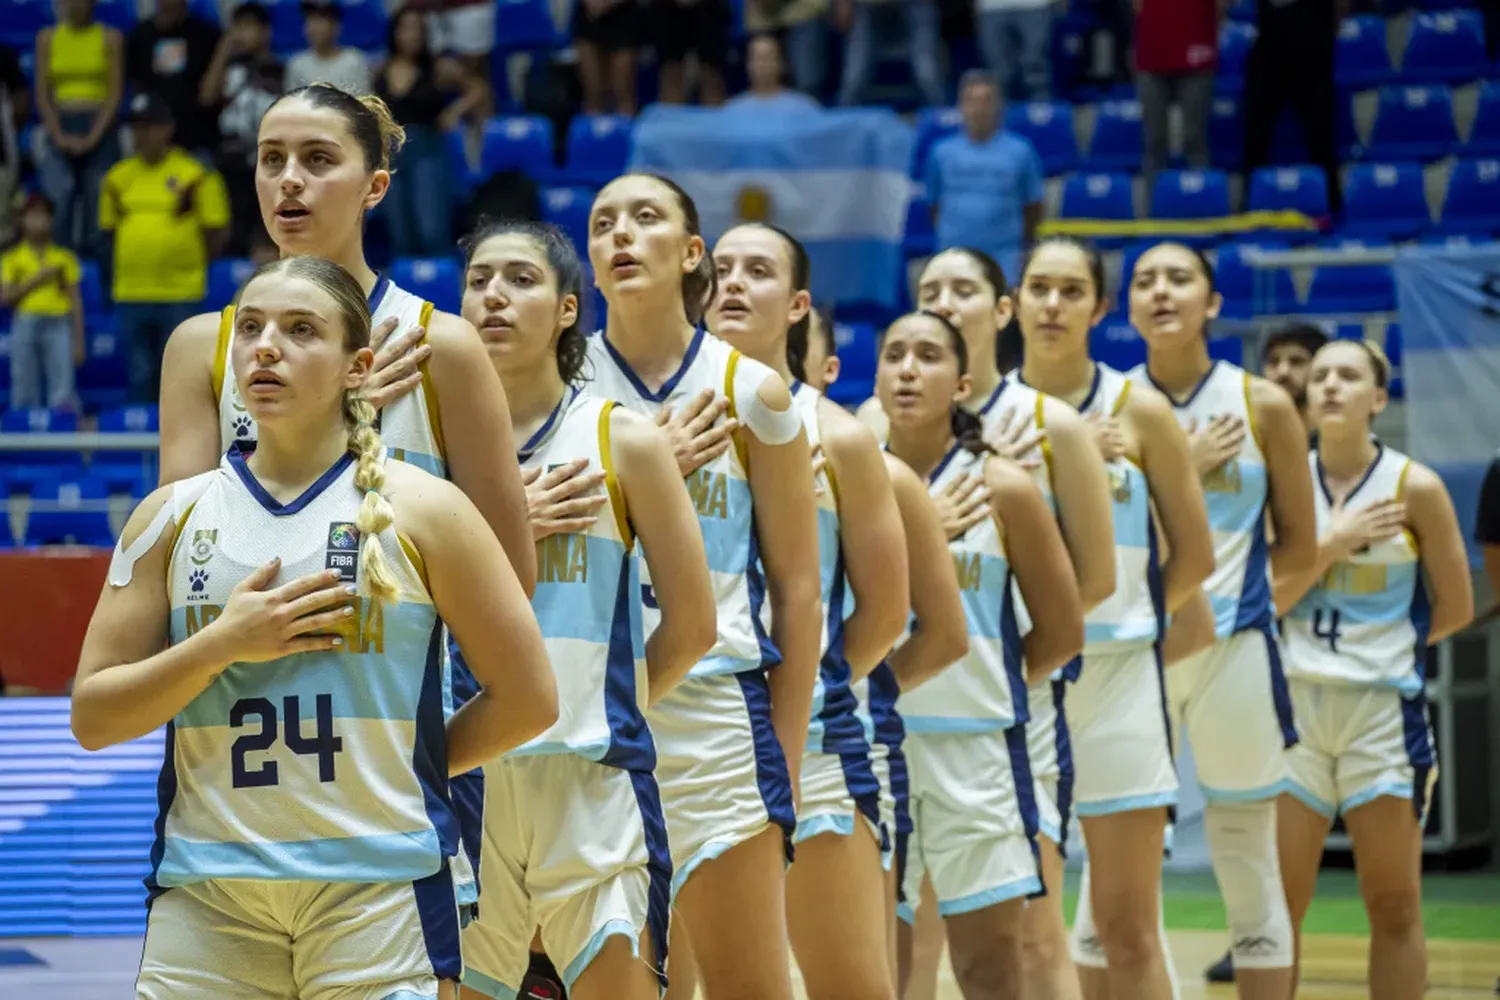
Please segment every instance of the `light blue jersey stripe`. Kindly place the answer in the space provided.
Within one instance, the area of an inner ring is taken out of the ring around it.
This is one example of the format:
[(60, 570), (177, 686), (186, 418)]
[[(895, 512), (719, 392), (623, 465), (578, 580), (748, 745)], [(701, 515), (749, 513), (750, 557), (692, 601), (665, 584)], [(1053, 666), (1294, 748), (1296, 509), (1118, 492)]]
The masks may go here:
[(617, 625), (615, 614), (621, 570), (627, 556), (624, 546), (615, 540), (595, 535), (554, 535), (540, 544), (556, 547), (568, 546), (572, 550), (571, 561), (574, 578), (566, 580), (539, 580), (532, 603), (542, 634), (550, 639), (576, 639), (608, 647)]
[(291, 871), (318, 871), (322, 880), (370, 883), (420, 878), (435, 873), (442, 860), (437, 833), (431, 828), (413, 832), (293, 842), (199, 842), (165, 836), (165, 851), (156, 879), (163, 887), (201, 882), (208, 871), (217, 879), (281, 880)]

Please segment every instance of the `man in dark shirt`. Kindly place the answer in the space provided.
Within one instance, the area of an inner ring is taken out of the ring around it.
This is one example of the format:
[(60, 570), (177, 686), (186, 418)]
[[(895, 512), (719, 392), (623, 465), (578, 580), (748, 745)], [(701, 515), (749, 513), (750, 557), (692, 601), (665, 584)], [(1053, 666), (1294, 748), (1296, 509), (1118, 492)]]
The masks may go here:
[(219, 142), (215, 108), (205, 107), (200, 98), (201, 86), (218, 44), (219, 32), (214, 25), (190, 13), (187, 0), (157, 0), (154, 16), (137, 24), (129, 33), (126, 44), (126, 73), (128, 81), (137, 92), (154, 92), (164, 99), (177, 124), (177, 144), (197, 155), (209, 154)]

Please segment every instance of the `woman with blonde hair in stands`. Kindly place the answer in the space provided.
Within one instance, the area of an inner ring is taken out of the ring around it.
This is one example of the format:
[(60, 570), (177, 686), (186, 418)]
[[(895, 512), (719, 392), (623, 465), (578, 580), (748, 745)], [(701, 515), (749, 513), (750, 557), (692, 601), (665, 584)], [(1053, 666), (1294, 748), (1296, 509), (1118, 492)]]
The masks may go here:
[[(458, 906), (451, 862), (459, 845), (447, 780), (539, 735), (558, 719), (557, 692), (540, 631), (507, 558), (475, 506), (450, 483), (389, 457), (361, 389), (371, 364), (369, 313), (362, 286), (338, 265), (322, 258), (290, 256), (260, 269), (241, 290), (230, 347), (238, 391), (260, 431), (256, 448), (237, 446), (211, 471), (157, 489), (130, 516), (80, 653), (71, 723), (81, 745), (96, 751), (168, 727), (156, 843), (152, 851), (150, 916), (136, 994), (142, 1000), (236, 1000), (347, 992), (452, 1000), (460, 971)], [(446, 721), (445, 626), (471, 650), (470, 664), (485, 688)]]
[(1361, 341), (1334, 340), (1314, 355), (1307, 390), (1308, 413), (1319, 437), (1307, 460), (1317, 487), (1318, 559), (1307, 571), (1273, 576), (1274, 598), (1283, 620), (1287, 673), (1301, 741), (1287, 754), (1288, 782), (1278, 804), (1278, 851), (1300, 958), (1300, 926), (1313, 899), (1326, 836), (1340, 814), (1353, 843), (1359, 884), (1371, 925), (1369, 981), (1375, 1000), (1414, 1000), (1426, 991), (1426, 953), (1421, 914), (1422, 831), (1438, 767), (1424, 696), (1428, 649), (1467, 625), (1473, 617), (1473, 591), (1463, 538), (1448, 490), (1433, 470), (1382, 444), (1372, 433), (1372, 419), (1386, 407), (1389, 364), (1379, 348)]
[[(528, 595), (535, 588), (536, 556), (504, 390), (472, 325), (458, 316), (441, 312), (367, 266), (363, 245), (364, 216), (383, 200), (392, 182), (391, 161), (401, 147), (404, 135), (379, 97), (357, 97), (321, 82), (286, 94), (271, 106), (260, 121), (255, 182), (265, 228), (284, 256), (303, 254), (327, 258), (341, 265), (364, 288), (372, 318), (377, 356), (365, 393), (378, 410), (381, 435), (390, 455), (454, 482), (474, 502), (499, 539)], [(230, 344), (236, 309), (232, 306), (186, 320), (171, 336), (163, 358), (161, 401), (161, 483), (168, 483), (209, 470), (232, 443), (256, 441), (257, 425), (237, 389)], [(461, 896), (472, 903), (478, 888), (464, 865), (477, 869), (483, 791), (476, 774), (455, 781), (466, 857), (460, 861)], [(454, 670), (454, 698), (461, 702), (476, 690), (462, 664)]]

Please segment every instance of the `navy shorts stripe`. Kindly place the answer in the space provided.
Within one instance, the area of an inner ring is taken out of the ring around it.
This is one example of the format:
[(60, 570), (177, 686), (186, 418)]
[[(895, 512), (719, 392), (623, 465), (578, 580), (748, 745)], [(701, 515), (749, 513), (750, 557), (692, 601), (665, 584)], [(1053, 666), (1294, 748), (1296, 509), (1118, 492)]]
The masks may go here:
[(663, 991), (667, 989), (668, 936), (673, 868), (669, 849), (666, 824), (659, 790), (654, 773), (631, 771), (630, 776), (640, 812), (647, 847), (649, 880), (647, 925), (651, 935), (655, 958), (654, 968)]
[(1071, 737), (1065, 710), (1065, 697), (1067, 683), (1063, 678), (1051, 681), (1052, 694), (1055, 713), (1055, 747), (1059, 773), (1057, 782), (1056, 805), (1059, 816), (1059, 836), (1058, 851), (1063, 858), (1067, 857), (1066, 845), (1070, 822), (1075, 770), (1071, 747)]
[(416, 901), (428, 958), (435, 974), (439, 980), (459, 980), (463, 970), (460, 946), (460, 923), (456, 897), (450, 868), (446, 860), (437, 873), (411, 883)]
[(756, 761), (757, 784), (770, 821), (782, 827), (788, 860), (793, 857), (792, 839), (795, 831), (796, 821), (789, 771), (783, 751), (772, 724), (768, 678), (763, 671), (751, 670), (735, 674), (743, 694), (751, 727)]

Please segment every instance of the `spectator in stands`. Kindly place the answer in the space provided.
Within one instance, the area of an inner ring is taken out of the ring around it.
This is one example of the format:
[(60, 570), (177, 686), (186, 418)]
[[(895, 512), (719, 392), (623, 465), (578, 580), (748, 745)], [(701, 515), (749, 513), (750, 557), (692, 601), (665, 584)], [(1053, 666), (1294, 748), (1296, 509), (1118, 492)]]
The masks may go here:
[(1311, 163), (1323, 169), (1327, 179), (1331, 210), (1336, 213), (1342, 208), (1336, 122), (1335, 55), (1342, 0), (1257, 0), (1257, 36), (1247, 57), (1244, 88), (1245, 139), (1244, 154), (1245, 189), (1248, 197), (1250, 175), (1256, 168), (1270, 164), (1276, 122), (1285, 106), (1298, 115)]
[(968, 70), (959, 81), (959, 106), (965, 129), (939, 142), (931, 151), (925, 181), (936, 225), (937, 249), (966, 246), (982, 250), (998, 261), (1007, 276), (1018, 275), (1021, 253), (1032, 243), (1043, 216), (1043, 173), (1038, 155), (1028, 140), (1001, 127), (1003, 105), (996, 80), (982, 70)]
[(654, 43), (660, 67), (659, 100), (664, 103), (681, 104), (687, 101), (686, 59), (690, 55), (696, 55), (698, 103), (707, 106), (721, 105), (725, 99), (724, 71), (728, 58), (733, 15), (729, 0), (654, 0), (657, 36)]
[(370, 92), (372, 79), (369, 63), (364, 53), (356, 49), (339, 44), (343, 15), (339, 0), (305, 0), (302, 4), (305, 35), (309, 48), (294, 55), (287, 63), (285, 89), (292, 91), (319, 82), (327, 82), (350, 93), (361, 94)]
[(53, 211), (43, 195), (33, 194), (27, 199), (21, 214), (22, 240), (0, 256), (0, 303), (13, 310), (10, 351), (11, 406), (18, 409), (46, 406), (52, 409), (74, 406), (74, 369), (84, 358), (83, 308), (79, 288), (80, 264), (73, 252), (56, 245), (53, 239)]
[(403, 181), (391, 187), (381, 206), (390, 230), (394, 252), (399, 256), (436, 256), (453, 252), (452, 209), (448, 183), (450, 168), (446, 142), (443, 133), (457, 127), (468, 112), (485, 99), (485, 84), (471, 75), (463, 64), (448, 56), (434, 58), (428, 46), (425, 18), (417, 11), (404, 8), (395, 14), (389, 25), (388, 58), (376, 76), (374, 91), (387, 103), (396, 121), (405, 128), (406, 140), (393, 166)]
[(156, 403), (162, 351), (171, 330), (197, 312), (206, 291), (208, 262), (222, 247), (229, 221), (229, 207), (222, 177), (173, 144), (174, 124), (170, 109), (160, 96), (148, 92), (136, 95), (128, 110), (135, 154), (115, 165), (105, 178), (100, 213), (102, 226), (114, 233), (113, 293), (118, 334), (126, 350), (130, 400), (134, 403)]
[(1208, 133), (1217, 60), (1217, 37), (1220, 19), (1220, 0), (1138, 0), (1135, 32), (1136, 88), (1142, 111), (1144, 152), (1143, 169), (1149, 189), (1155, 174), (1166, 167), (1169, 159), (1168, 111), (1175, 104), (1181, 113), (1183, 154), (1190, 167), (1204, 169), (1211, 167)]
[(986, 65), (998, 82), (1003, 96), (1013, 96), (1021, 100), (1048, 100), (1051, 93), (1051, 44), (1054, 15), (1052, 0), (975, 0), (975, 26), (978, 43)]
[(154, 16), (140, 22), (130, 31), (126, 41), (126, 76), (134, 91), (153, 91), (163, 98), (179, 125), (178, 144), (202, 158), (209, 160), (218, 142), (218, 131), (214, 115), (206, 111), (200, 102), (200, 92), (219, 41), (220, 32), (215, 25), (190, 12), (187, 0), (156, 0)]
[(785, 63), (789, 65), (794, 86), (799, 90), (820, 100), (826, 97), (829, 28), (827, 20), (831, 0), (747, 0), (744, 10), (744, 23), (747, 32), (753, 36), (775, 33), (784, 49)]
[(578, 0), (574, 6), (572, 36), (578, 59), (578, 70), (584, 113), (592, 114), (616, 113), (633, 117), (638, 109), (636, 83), (638, 53), (643, 44), (643, 12), (639, 0)]
[(767, 33), (753, 36), (747, 46), (746, 66), (749, 86), (747, 90), (727, 103), (731, 106), (780, 111), (816, 109), (821, 105), (805, 93), (788, 88), (785, 83), (785, 72), (780, 45), (775, 36)]
[(94, 0), (58, 0), (59, 23), (43, 29), (37, 37), (35, 62), (37, 109), (42, 125), (34, 153), (40, 184), (56, 209), (55, 232), (58, 243), (90, 254), (99, 251), (99, 227), (96, 212), (102, 178), (120, 154), (114, 123), (123, 93), (124, 55), (120, 32), (94, 20)]
[(835, 22), (845, 33), (844, 65), (839, 100), (844, 106), (856, 106), (864, 102), (877, 59), (877, 32), (881, 19), (889, 23), (898, 13), (905, 21), (898, 29), (905, 41), (916, 84), (927, 106), (943, 106), (947, 101), (941, 64), (941, 14), (937, 0), (835, 0)]
[(284, 67), (271, 51), (272, 26), (269, 12), (263, 4), (252, 0), (236, 7), (231, 16), (229, 29), (222, 37), (202, 85), (200, 100), (206, 107), (221, 108), (217, 123), (222, 137), (216, 161), (229, 193), (233, 226), (226, 249), (233, 256), (245, 256), (255, 234), (265, 234), (253, 183), (258, 127), (265, 112), (284, 91)]
[(1313, 357), (1328, 341), (1328, 336), (1322, 328), (1307, 323), (1294, 323), (1274, 331), (1268, 338), (1262, 351), (1261, 368), (1263, 377), (1281, 387), (1291, 396), (1305, 424), (1310, 426), (1307, 411), (1307, 386)]
[(496, 3), (492, 0), (428, 0), (418, 8), (429, 12), (428, 29), (434, 53), (452, 55), (463, 62), (471, 74), (481, 80), (488, 81), (490, 74), (490, 57), (496, 43)]
[(9, 45), (0, 44), (0, 246), (7, 246), (15, 237), (15, 223), (18, 213), (16, 196), (22, 165), (19, 131), (29, 118), (29, 88), (21, 69), (18, 56)]

